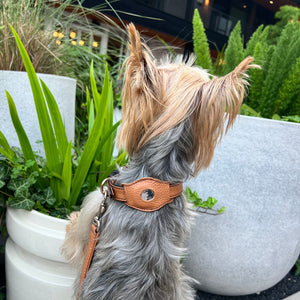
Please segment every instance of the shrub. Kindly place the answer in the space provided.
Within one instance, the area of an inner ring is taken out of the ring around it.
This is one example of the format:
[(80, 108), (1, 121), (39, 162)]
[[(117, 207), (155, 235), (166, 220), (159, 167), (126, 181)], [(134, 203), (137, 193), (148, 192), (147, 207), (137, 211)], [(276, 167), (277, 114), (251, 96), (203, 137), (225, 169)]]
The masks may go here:
[(198, 11), (196, 8), (194, 12), (193, 23), (193, 33), (194, 49), (194, 53), (197, 55), (196, 64), (202, 67), (203, 69), (212, 70), (212, 62), (210, 54), (209, 46), (207, 41), (207, 37), (205, 33), (205, 30)]
[(224, 61), (224, 68), (223, 73), (226, 74), (230, 72), (243, 60), (244, 54), (243, 44), (243, 40), (241, 36), (241, 25), (239, 20), (238, 22), (231, 33), (229, 37), (228, 44), (225, 50)]
[(299, 37), (300, 33), (300, 23), (290, 23), (285, 26), (282, 32), (275, 47), (271, 57), (270, 62), (265, 79), (262, 85), (261, 102), (259, 109), (263, 116), (270, 117), (274, 114), (275, 110), (275, 102), (280, 88), (284, 80), (288, 75), (292, 67), (296, 63), (296, 59), (300, 56), (300, 41)]

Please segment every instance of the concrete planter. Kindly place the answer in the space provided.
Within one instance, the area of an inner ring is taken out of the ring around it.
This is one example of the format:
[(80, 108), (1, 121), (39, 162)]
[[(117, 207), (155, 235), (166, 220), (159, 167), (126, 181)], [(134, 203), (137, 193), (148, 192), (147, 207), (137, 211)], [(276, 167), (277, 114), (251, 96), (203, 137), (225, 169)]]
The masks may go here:
[(186, 271), (199, 282), (198, 289), (212, 293), (233, 296), (251, 294), (270, 288), (280, 281), (294, 265), (300, 252), (300, 144), (300, 124), (241, 116), (232, 129), (217, 148), (211, 166), (197, 177), (186, 183), (192, 190), (196, 190), (201, 198), (212, 196), (219, 200), (218, 206), (224, 206), (228, 209), (225, 214), (217, 216), (199, 214), (195, 220), (190, 241), (188, 242), (189, 254), (184, 263)]
[(45, 300), (62, 299), (72, 299), (73, 291), (73, 284), (77, 273), (75, 269), (68, 264), (60, 254), (60, 249), (63, 243), (67, 221), (47, 216), (36, 211), (27, 211), (8, 208), (6, 219), (9, 236), (6, 244), (5, 255), (5, 260), (7, 288), (7, 300), (33, 300), (41, 299)]
[[(31, 143), (33, 150), (40, 151), (42, 155), (44, 152), (42, 143), (35, 143), (42, 140), (36, 112), (34, 102), (28, 77), (26, 72), (8, 71), (0, 71), (0, 129), (4, 134), (11, 146), (19, 146), (19, 142), (11, 120), (5, 92), (6, 89), (12, 96), (16, 106), (19, 116)], [(44, 74), (37, 74), (47, 85), (57, 101), (65, 126), (68, 140), (74, 140), (75, 126), (75, 106), (76, 84), (76, 80), (66, 77)]]

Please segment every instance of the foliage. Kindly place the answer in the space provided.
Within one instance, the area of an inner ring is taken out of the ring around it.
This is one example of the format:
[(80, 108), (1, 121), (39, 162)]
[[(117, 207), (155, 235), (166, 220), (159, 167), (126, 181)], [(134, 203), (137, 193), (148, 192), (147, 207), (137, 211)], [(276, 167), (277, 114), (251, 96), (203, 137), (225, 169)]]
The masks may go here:
[[(31, 0), (4, 0), (0, 2), (0, 70), (6, 70), (25, 71), (24, 65), (15, 43), (14, 38), (9, 27), (9, 23), (14, 27), (19, 34), (30, 57), (36, 72), (53, 74), (62, 73), (65, 66), (66, 60), (64, 55), (65, 51), (64, 47), (70, 43), (70, 39), (68, 35), (68, 29), (74, 24), (83, 28), (87, 32), (99, 31), (103, 32), (105, 29), (99, 25), (89, 22), (87, 16), (91, 14), (111, 25), (117, 27), (116, 23), (104, 15), (100, 11), (104, 8), (103, 4), (90, 9), (83, 8), (82, 4), (85, 0), (61, 0), (57, 1)], [(56, 40), (52, 34), (59, 28), (59, 36)], [(79, 52), (81, 47), (77, 46)], [(64, 13), (67, 9), (68, 13)]]
[(292, 65), (296, 63), (296, 59), (300, 56), (300, 41), (299, 37), (300, 31), (300, 23), (289, 23), (283, 30), (281, 35), (275, 48), (272, 56), (270, 62), (269, 68), (264, 81), (262, 87), (261, 103), (259, 109), (263, 116), (270, 117), (275, 111), (275, 101), (282, 83), (287, 76), (291, 69)]
[(295, 22), (299, 21), (300, 17), (300, 8), (298, 7), (285, 5), (280, 7), (279, 12), (278, 10), (275, 14), (275, 18), (279, 20), (275, 25), (270, 25), (269, 28), (269, 32), (268, 39), (269, 43), (275, 43), (276, 45), (276, 42), (282, 31), (287, 24), (291, 22)]
[[(251, 69), (249, 72), (251, 83), (249, 95), (245, 102), (252, 108), (256, 108), (260, 106), (262, 93), (261, 85), (266, 75), (265, 72), (260, 69)], [(266, 60), (267, 54), (267, 48), (265, 44), (262, 44), (259, 42), (256, 43), (252, 56), (255, 57), (255, 62), (259, 65), (263, 65)]]
[[(255, 117), (262, 117), (260, 113), (256, 111), (252, 108), (249, 106), (245, 104), (242, 104), (240, 113), (243, 115)], [(277, 114), (273, 114), (272, 117), (273, 120), (286, 121), (298, 123), (300, 123), (300, 116), (296, 115), (292, 116), (283, 116), (281, 117)]]
[(195, 9), (193, 19), (193, 33), (194, 49), (194, 53), (197, 55), (196, 64), (202, 67), (203, 69), (212, 70), (212, 62), (210, 54), (209, 46), (207, 40), (204, 27), (199, 14), (198, 9)]
[[(49, 210), (53, 207), (56, 201), (52, 190), (49, 184), (52, 176), (42, 157), (35, 155), (35, 160), (25, 160), (22, 153), (19, 149), (14, 148), (15, 155), (12, 160), (7, 160), (1, 154), (0, 163), (0, 187), (1, 185), (0, 193), (7, 198), (7, 204), (12, 207), (25, 209), (27, 210), (36, 209), (49, 214)], [(66, 208), (62, 203), (55, 207), (55, 212), (53, 213), (60, 215), (61, 213), (65, 214)], [(37, 162), (38, 168), (33, 171), (33, 167)]]
[(224, 57), (224, 65), (225, 63), (223, 74), (226, 74), (232, 71), (242, 60), (244, 56), (243, 41), (242, 37), (241, 36), (241, 24), (239, 20), (238, 22), (232, 31), (229, 37), (228, 44), (225, 50)]
[[(253, 56), (255, 63), (261, 66), (261, 69), (249, 69), (250, 85), (244, 101), (247, 105), (241, 106), (241, 114), (271, 118), (283, 120), (297, 121), (297, 115), (300, 115), (300, 84), (299, 80), (300, 76), (300, 38), (300, 9), (296, 7), (282, 6), (275, 16), (280, 20), (274, 25), (266, 26), (262, 25), (253, 33), (244, 50), (240, 22), (238, 22), (229, 37), (227, 46), (223, 55), (222, 51), (218, 51), (218, 58), (211, 70), (213, 75), (223, 75), (233, 70), (244, 57)], [(198, 38), (194, 37), (194, 41)]]
[(249, 74), (251, 79), (251, 83), (246, 103), (260, 115), (264, 117), (283, 120), (291, 120), (296, 118), (284, 118), (280, 116), (300, 115), (300, 101), (299, 92), (300, 84), (299, 80), (300, 64), (300, 39), (299, 41), (300, 27), (299, 19), (300, 13), (300, 9), (295, 7), (284, 6), (275, 14), (280, 20), (277, 24), (268, 26), (264, 28), (261, 25), (253, 34), (247, 45), (245, 52), (245, 56), (250, 55), (254, 57), (256, 63), (260, 65), (262, 69), (258, 69), (250, 70)]
[[(73, 45), (70, 43), (64, 43), (62, 55), (60, 58), (64, 65), (63, 70), (57, 72), (58, 74), (71, 77), (77, 80), (76, 97), (76, 109), (75, 132), (76, 139), (74, 142), (77, 147), (81, 147), (86, 142), (88, 135), (88, 114), (86, 100), (87, 96), (86, 89), (89, 85), (90, 81), (90, 65), (92, 60), (95, 66), (94, 73), (97, 88), (100, 89), (103, 84), (105, 76), (105, 69), (108, 65), (110, 75), (113, 83), (113, 95), (114, 107), (121, 107), (121, 97), (119, 80), (119, 71), (121, 67), (122, 59), (120, 59), (120, 63), (116, 63), (111, 61), (108, 55), (93, 52), (89, 47), (83, 46)], [(107, 63), (111, 62), (111, 68)]]
[(243, 104), (241, 105), (240, 114), (243, 115), (257, 117), (261, 117), (260, 113), (257, 112), (252, 108), (246, 104)]
[[(188, 202), (193, 203), (194, 207), (197, 211), (204, 212), (212, 211), (218, 214), (224, 213), (226, 208), (224, 207), (219, 208), (221, 209), (214, 209), (214, 207), (217, 203), (218, 202), (215, 198), (211, 197), (210, 197), (205, 201), (204, 201), (199, 197), (197, 192), (196, 191), (192, 192), (190, 188), (187, 187), (184, 192)], [(204, 211), (202, 210), (200, 209), (204, 209)]]
[(252, 35), (247, 43), (246, 48), (244, 54), (245, 57), (249, 56), (253, 56), (254, 51), (256, 44), (261, 42), (261, 38), (263, 31), (264, 27), (263, 23), (262, 25), (260, 25)]
[(299, 257), (295, 265), (296, 269), (295, 274), (296, 276), (300, 276), (300, 257)]
[(280, 88), (276, 99), (274, 104), (275, 106), (275, 112), (280, 115), (284, 114), (287, 110), (292, 112), (300, 116), (300, 56), (299, 56), (289, 72), (288, 76), (284, 80)]
[[(91, 69), (91, 84), (93, 99), (89, 99), (89, 110), (93, 115), (91, 107), (95, 107), (96, 113), (90, 121), (90, 129), (89, 136), (84, 149), (77, 152), (73, 161), (72, 156), (72, 143), (67, 141), (66, 133), (56, 101), (45, 83), (41, 80), (39, 81), (25, 48), (15, 30), (12, 29), (28, 75), (31, 86), (43, 141), (46, 159), (44, 163), (38, 160), (32, 149), (27, 136), (20, 121), (14, 102), (10, 94), (6, 91), (11, 116), (21, 147), (23, 156), (20, 158), (8, 144), (3, 134), (0, 131), (0, 153), (6, 157), (7, 163), (13, 167), (12, 173), (17, 175), (14, 183), (5, 187), (14, 192), (14, 196), (9, 198), (9, 205), (20, 208), (27, 209), (41, 205), (46, 209), (47, 205), (56, 208), (63, 208), (68, 212), (80, 203), (82, 193), (87, 190), (94, 189), (97, 184), (115, 168), (115, 163), (122, 164), (125, 159), (126, 153), (121, 153), (115, 161), (112, 156), (113, 144), (113, 135), (118, 125), (112, 126), (113, 104), (112, 84), (109, 80), (108, 69), (106, 68), (103, 86), (101, 95), (97, 90), (92, 65)], [(47, 180), (48, 185), (39, 192), (44, 193), (45, 189), (48, 197), (43, 201), (31, 195), (32, 189), (40, 190), (35, 186), (40, 183), (40, 178), (44, 178), (48, 174)], [(26, 180), (16, 180), (25, 177)], [(19, 187), (18, 182), (23, 185)]]

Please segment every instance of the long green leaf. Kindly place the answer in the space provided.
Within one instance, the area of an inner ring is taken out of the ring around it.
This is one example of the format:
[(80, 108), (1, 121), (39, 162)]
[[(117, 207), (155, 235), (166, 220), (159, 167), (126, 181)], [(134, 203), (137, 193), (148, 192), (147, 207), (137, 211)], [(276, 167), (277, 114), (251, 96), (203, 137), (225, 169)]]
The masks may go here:
[[(101, 134), (103, 129), (104, 123), (104, 114), (98, 113), (96, 116), (93, 128), (89, 137), (87, 141), (79, 163), (74, 175), (69, 204), (70, 207), (75, 205), (78, 197), (80, 193), (81, 188), (85, 180), (94, 158), (98, 145)], [(107, 109), (104, 107), (104, 111)]]
[(71, 140), (69, 144), (68, 144), (64, 160), (63, 168), (62, 173), (62, 179), (63, 183), (62, 188), (62, 198), (66, 200), (68, 200), (70, 195), (71, 186), (72, 178), (72, 158), (71, 153), (72, 147), (72, 143)]
[[(105, 134), (105, 133), (108, 130), (105, 128), (109, 128), (108, 119), (110, 119), (108, 112), (110, 105), (109, 101), (111, 100), (113, 101), (111, 97), (112, 90), (110, 90), (110, 86), (109, 79), (108, 68), (106, 64), (105, 75), (104, 80), (102, 88), (101, 101), (99, 102), (99, 106), (97, 112), (101, 113), (104, 117), (104, 126), (101, 133), (101, 140)], [(107, 156), (105, 153), (103, 158), (103, 152), (107, 153), (107, 149), (108, 148), (104, 149), (98, 147), (98, 149), (96, 153), (96, 159), (102, 162), (102, 166), (100, 171), (103, 171), (110, 163), (109, 161), (108, 164), (105, 160)]]
[(94, 72), (93, 61), (91, 62), (90, 71), (90, 78), (92, 93), (95, 105), (96, 111), (97, 114), (99, 112), (100, 100), (101, 97), (97, 89), (96, 81), (95, 79)]
[[(110, 83), (108, 91), (107, 100), (107, 109), (105, 115), (106, 116), (105, 120), (104, 135), (109, 131), (113, 124), (113, 96), (112, 83)], [(105, 167), (111, 163), (113, 148), (113, 136), (111, 133), (103, 147), (102, 159), (103, 161), (103, 167)]]
[[(61, 164), (59, 158), (59, 153), (56, 142), (51, 122), (46, 105), (43, 93), (33, 66), (28, 55), (24, 46), (18, 35), (11, 25), (10, 26), (13, 33), (27, 72), (31, 86), (32, 91), (36, 109), (40, 128), (44, 147), (46, 158), (47, 165), (52, 172), (61, 173)], [(51, 182), (51, 186), (54, 192), (56, 199), (61, 199), (59, 181), (54, 178)]]
[(59, 155), (54, 134), (49, 115), (47, 109), (43, 93), (33, 66), (22, 42), (15, 30), (10, 26), (15, 38), (18, 47), (23, 60), (23, 62), (27, 72), (31, 86), (38, 118), (44, 146), (47, 163), (50, 170), (60, 170)]
[(6, 138), (5, 138), (4, 134), (0, 131), (0, 153), (5, 156), (8, 160), (13, 161), (14, 156), (15, 158), (15, 154), (14, 152), (9, 145)]
[(63, 123), (63, 122), (60, 111), (53, 95), (50, 90), (47, 86), (44, 81), (40, 79), (41, 84), (49, 110), (56, 137), (58, 148), (61, 158), (62, 162), (64, 160), (68, 146), (68, 142), (65, 127)]
[(127, 153), (126, 152), (122, 152), (108, 167), (106, 167), (105, 173), (104, 171), (100, 177), (99, 175), (99, 181), (100, 183), (112, 173), (116, 168), (116, 164), (118, 165), (122, 165), (126, 159), (127, 155)]
[(90, 134), (94, 124), (95, 117), (94, 104), (93, 105), (94, 101), (92, 99), (90, 102), (89, 109), (88, 114), (89, 112), (88, 123), (88, 133)]
[[(13, 125), (18, 136), (18, 137), (20, 144), (25, 160), (32, 160), (36, 162), (35, 157), (33, 151), (26, 133), (19, 118), (14, 101), (8, 91), (5, 90), (6, 95), (9, 107), (11, 117)], [(37, 163), (35, 163), (33, 167), (35, 170), (39, 170), (38, 169)]]

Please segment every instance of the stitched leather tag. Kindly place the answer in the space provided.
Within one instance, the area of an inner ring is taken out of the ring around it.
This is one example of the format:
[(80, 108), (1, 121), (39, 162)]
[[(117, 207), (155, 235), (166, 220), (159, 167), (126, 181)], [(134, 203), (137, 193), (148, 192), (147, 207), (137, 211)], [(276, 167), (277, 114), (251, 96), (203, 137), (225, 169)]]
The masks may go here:
[[(157, 209), (172, 201), (169, 196), (170, 192), (170, 186), (168, 182), (164, 182), (157, 180), (153, 178), (149, 178), (138, 181), (128, 184), (123, 184), (124, 187), (125, 195), (127, 201), (127, 205), (134, 208), (138, 208), (142, 210), (147, 210), (149, 211), (153, 209)], [(143, 195), (148, 194), (150, 198), (149, 200), (143, 199)]]

